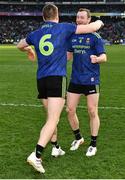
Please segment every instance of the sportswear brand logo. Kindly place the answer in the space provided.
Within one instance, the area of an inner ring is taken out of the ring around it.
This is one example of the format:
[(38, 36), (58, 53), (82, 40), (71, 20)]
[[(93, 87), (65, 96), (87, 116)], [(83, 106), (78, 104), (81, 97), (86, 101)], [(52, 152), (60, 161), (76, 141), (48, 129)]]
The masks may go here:
[(95, 92), (95, 90), (90, 90), (89, 93), (91, 93)]

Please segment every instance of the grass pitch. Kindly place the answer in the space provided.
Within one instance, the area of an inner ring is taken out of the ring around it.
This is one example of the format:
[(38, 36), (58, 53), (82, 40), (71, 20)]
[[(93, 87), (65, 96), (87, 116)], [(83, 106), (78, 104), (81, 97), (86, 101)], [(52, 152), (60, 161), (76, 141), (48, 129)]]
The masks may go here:
[[(94, 179), (98, 178), (115, 179), (120, 179), (125, 178), (125, 132), (124, 134), (125, 120), (124, 118), (125, 114), (125, 46), (115, 45), (117, 46), (112, 46), (106, 47), (108, 59), (107, 63), (101, 65), (101, 91), (99, 107), (99, 113), (101, 121), (101, 124), (98, 141), (98, 151), (96, 157), (88, 158), (84, 155), (89, 144), (90, 138), (90, 133), (88, 120), (88, 116), (86, 108), (86, 99), (83, 95), (80, 102), (80, 106), (77, 111), (80, 122), (81, 131), (85, 139), (85, 144), (80, 147), (77, 151), (73, 152), (69, 150), (72, 141), (74, 137), (67, 120), (67, 115), (64, 108), (58, 127), (59, 131), (58, 135), (59, 142), (61, 146), (66, 152), (65, 156), (58, 158), (51, 157), (51, 146), (49, 143), (43, 156), (43, 164), (46, 171), (45, 176), (34, 171), (31, 167), (27, 165), (26, 160), (27, 156), (33, 151), (37, 141), (41, 127), (45, 120), (45, 113), (38, 100), (37, 101), (36, 74), (37, 65), (28, 61), (26, 55), (20, 52), (13, 46), (0, 46), (0, 178), (11, 179), (68, 179)], [(71, 71), (71, 62), (68, 62), (68, 76)]]

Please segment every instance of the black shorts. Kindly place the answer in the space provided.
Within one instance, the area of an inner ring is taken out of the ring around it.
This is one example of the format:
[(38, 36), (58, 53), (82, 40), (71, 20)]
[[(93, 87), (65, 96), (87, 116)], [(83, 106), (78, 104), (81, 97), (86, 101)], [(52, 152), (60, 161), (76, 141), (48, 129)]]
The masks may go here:
[(45, 77), (37, 80), (37, 84), (38, 94), (39, 92), (38, 97), (40, 99), (47, 99), (49, 97), (61, 97), (65, 98), (66, 94), (66, 92), (67, 82), (66, 77), (58, 76), (47, 76), (49, 77)]
[(86, 96), (92, 94), (99, 93), (100, 91), (100, 86), (98, 85), (83, 85), (75, 84), (71, 82), (70, 83), (68, 88), (68, 92), (79, 94), (84, 94)]

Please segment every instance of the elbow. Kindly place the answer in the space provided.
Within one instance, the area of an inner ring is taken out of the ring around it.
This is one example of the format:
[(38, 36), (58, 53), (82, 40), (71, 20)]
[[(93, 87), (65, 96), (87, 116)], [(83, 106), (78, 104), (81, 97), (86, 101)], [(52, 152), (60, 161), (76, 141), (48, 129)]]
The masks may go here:
[(107, 58), (105, 58), (104, 62), (107, 62)]
[(19, 43), (16, 45), (17, 49), (20, 49)]
[(16, 49), (22, 50), (23, 48), (20, 43), (21, 42), (19, 42), (16, 47), (18, 48)]
[(108, 56), (104, 55), (103, 62), (107, 62), (107, 57)]

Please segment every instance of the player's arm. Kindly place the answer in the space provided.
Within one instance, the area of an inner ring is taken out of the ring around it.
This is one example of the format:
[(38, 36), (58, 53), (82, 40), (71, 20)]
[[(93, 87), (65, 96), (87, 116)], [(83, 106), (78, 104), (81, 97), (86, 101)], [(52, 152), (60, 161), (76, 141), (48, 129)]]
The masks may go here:
[(34, 61), (36, 57), (35, 52), (32, 48), (32, 47), (28, 45), (25, 39), (22, 39), (22, 41), (21, 39), (17, 45), (17, 47), (20, 51), (27, 52), (28, 58), (29, 60)]
[(98, 30), (103, 26), (104, 26), (103, 22), (100, 20), (98, 20), (96, 21), (86, 25), (77, 25), (76, 32), (75, 33), (77, 34), (90, 33), (94, 32)]
[(93, 64), (98, 63), (102, 63), (107, 61), (107, 57), (105, 53), (101, 54), (99, 56), (93, 55), (90, 56), (91, 61)]
[(73, 58), (73, 53), (71, 52), (67, 52), (67, 60), (72, 60)]

